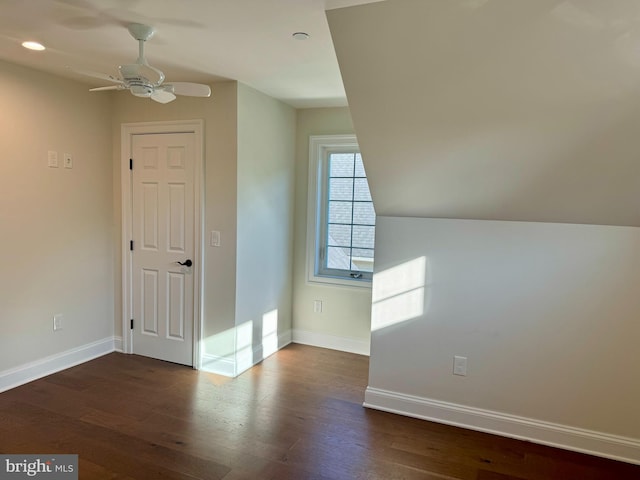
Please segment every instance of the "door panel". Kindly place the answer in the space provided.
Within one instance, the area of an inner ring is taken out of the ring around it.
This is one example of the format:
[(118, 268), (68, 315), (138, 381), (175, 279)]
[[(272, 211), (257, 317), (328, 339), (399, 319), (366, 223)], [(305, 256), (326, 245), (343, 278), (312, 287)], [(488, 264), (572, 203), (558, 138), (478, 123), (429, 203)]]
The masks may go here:
[(133, 305), (134, 325), (132, 341), (134, 353), (192, 366), (194, 294), (193, 268), (177, 264), (188, 259), (194, 260), (195, 247), (194, 240), (195, 201), (194, 194), (195, 136), (192, 132), (191, 133), (132, 135), (133, 168), (132, 179), (132, 225), (134, 248), (132, 256), (133, 274)]
[(159, 303), (158, 294), (158, 272), (154, 270), (142, 269), (142, 280), (143, 284), (142, 288), (141, 309), (142, 307), (141, 316), (143, 320), (142, 331), (143, 334), (157, 336), (158, 332), (158, 307)]
[(185, 220), (184, 215), (186, 200), (185, 186), (180, 184), (168, 184), (169, 194), (169, 238), (168, 247), (171, 252), (186, 254), (185, 243)]
[(184, 325), (185, 321), (184, 317), (185, 307), (185, 284), (185, 275), (180, 275), (173, 273), (169, 273), (169, 292), (168, 296), (169, 302), (169, 336), (173, 338), (180, 339), (184, 339)]
[(141, 187), (143, 191), (142, 193), (143, 209), (141, 221), (143, 229), (143, 239), (142, 246), (148, 250), (158, 250), (158, 189), (159, 185), (156, 183), (143, 183)]

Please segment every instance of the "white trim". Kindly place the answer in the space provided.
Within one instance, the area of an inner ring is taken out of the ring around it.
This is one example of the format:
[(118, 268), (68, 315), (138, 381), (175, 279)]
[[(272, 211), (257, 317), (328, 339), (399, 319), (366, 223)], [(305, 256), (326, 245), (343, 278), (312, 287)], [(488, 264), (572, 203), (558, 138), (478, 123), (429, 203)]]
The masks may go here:
[(123, 333), (122, 352), (132, 354), (132, 334), (128, 324), (133, 315), (132, 296), (132, 257), (129, 247), (129, 242), (132, 237), (131, 195), (132, 191), (131, 174), (129, 168), (129, 160), (131, 156), (131, 136), (137, 134), (182, 133), (194, 133), (196, 137), (195, 148), (194, 190), (195, 204), (194, 238), (195, 248), (193, 263), (194, 295), (193, 355), (192, 360), (194, 369), (201, 368), (201, 337), (203, 330), (203, 280), (204, 242), (203, 238), (204, 204), (204, 124), (203, 120), (174, 121), (127, 123), (121, 125), (121, 166), (122, 234), (121, 244), (122, 252), (122, 319)]
[[(241, 350), (240, 352), (236, 352), (235, 372), (234, 377), (241, 374), (269, 357), (264, 357), (262, 343), (254, 346), (250, 352), (247, 350)], [(270, 356), (292, 342), (292, 334), (291, 330), (288, 330), (278, 335), (278, 343), (277, 350), (269, 355)]]
[(278, 350), (279, 350), (292, 343), (293, 341), (293, 331), (291, 330), (287, 330), (287, 331), (280, 333), (278, 337)]
[(292, 330), (288, 330), (278, 335), (278, 343), (277, 350), (271, 353), (266, 357), (264, 356), (263, 349), (263, 345), (259, 344), (253, 347), (250, 357), (246, 350), (244, 351), (236, 352), (236, 359), (235, 376), (237, 376), (261, 362), (292, 342)]
[(117, 337), (109, 337), (28, 363), (17, 367), (0, 372), (0, 392), (8, 390), (52, 374), (91, 360), (115, 351), (115, 346), (117, 341)]
[(211, 355), (204, 353), (202, 357), (200, 368), (203, 371), (225, 376), (228, 377), (235, 377), (235, 364), (234, 355), (224, 356)]
[(292, 338), (293, 343), (303, 344), (363, 355), (370, 356), (370, 342), (348, 337), (344, 337), (308, 331), (296, 329), (294, 328)]
[[(260, 344), (253, 347), (250, 352), (244, 353), (244, 352), (221, 356), (206, 354), (203, 355), (201, 370), (221, 375), (234, 378), (264, 360), (263, 351), (263, 346)], [(290, 329), (278, 335), (278, 351), (292, 342), (292, 333)], [(245, 365), (241, 370), (239, 365)]]
[(366, 4), (380, 2), (386, 0), (325, 0), (325, 10), (330, 10), (349, 7)]
[(115, 336), (114, 339), (114, 351), (118, 352), (123, 353), (123, 338), (120, 336)]
[(263, 356), (263, 348), (261, 343), (250, 348), (241, 349), (236, 351), (235, 358), (235, 372), (234, 376), (237, 376), (251, 368), (264, 359)]
[(436, 422), (523, 440), (640, 465), (640, 439), (619, 436), (492, 411), (457, 404), (368, 387), (366, 388), (364, 406), (370, 408)]

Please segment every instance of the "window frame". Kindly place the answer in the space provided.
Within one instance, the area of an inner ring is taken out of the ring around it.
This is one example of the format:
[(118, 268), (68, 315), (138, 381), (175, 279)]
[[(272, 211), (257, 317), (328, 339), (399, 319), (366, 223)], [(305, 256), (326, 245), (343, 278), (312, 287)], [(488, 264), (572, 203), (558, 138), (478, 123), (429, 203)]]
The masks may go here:
[(331, 269), (326, 272), (320, 272), (321, 256), (321, 248), (326, 248), (326, 242), (322, 240), (327, 238), (328, 192), (328, 159), (330, 153), (361, 153), (356, 136), (352, 134), (344, 135), (311, 135), (309, 142), (309, 168), (307, 218), (307, 281), (311, 283), (331, 284), (364, 288), (371, 288), (372, 272), (363, 272), (362, 278), (352, 278), (349, 271), (345, 270)]

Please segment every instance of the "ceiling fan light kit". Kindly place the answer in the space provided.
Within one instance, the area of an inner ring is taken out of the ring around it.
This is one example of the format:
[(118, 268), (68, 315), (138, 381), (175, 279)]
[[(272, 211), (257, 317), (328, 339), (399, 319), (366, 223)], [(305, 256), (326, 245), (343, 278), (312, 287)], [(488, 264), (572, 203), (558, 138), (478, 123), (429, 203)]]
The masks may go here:
[(201, 97), (209, 97), (211, 93), (210, 87), (203, 84), (184, 82), (177, 82), (164, 84), (165, 76), (163, 72), (147, 63), (144, 53), (144, 45), (155, 33), (154, 28), (143, 24), (132, 23), (127, 26), (131, 36), (139, 42), (139, 54), (135, 63), (122, 65), (118, 67), (120, 78), (105, 74), (95, 72), (83, 71), (77, 71), (84, 75), (98, 78), (115, 83), (115, 85), (93, 88), (89, 91), (122, 90), (128, 89), (134, 96), (151, 99), (159, 103), (165, 104), (175, 99), (177, 95)]

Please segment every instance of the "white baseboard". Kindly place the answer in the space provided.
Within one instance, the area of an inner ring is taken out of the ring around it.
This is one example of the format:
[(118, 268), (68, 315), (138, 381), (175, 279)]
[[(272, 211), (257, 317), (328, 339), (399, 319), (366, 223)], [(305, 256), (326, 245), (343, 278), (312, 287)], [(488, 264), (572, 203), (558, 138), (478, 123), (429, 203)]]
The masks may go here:
[(123, 338), (120, 336), (115, 336), (114, 339), (114, 351), (118, 352), (123, 353)]
[[(236, 377), (253, 366), (264, 360), (263, 346), (260, 344), (226, 356), (219, 356), (208, 354), (202, 355), (202, 361), (201, 370), (229, 377)], [(292, 342), (292, 332), (289, 330), (278, 335), (277, 351)]]
[(292, 337), (293, 335), (292, 330), (288, 330), (278, 335), (278, 349), (281, 349), (293, 342)]
[(235, 360), (233, 355), (225, 356), (219, 356), (208, 354), (203, 354), (200, 370), (229, 377), (235, 377)]
[(640, 439), (619, 436), (556, 424), (523, 417), (414, 396), (369, 387), (366, 389), (364, 406), (370, 408), (441, 423), (518, 439), (635, 464), (640, 464)]
[(370, 342), (348, 337), (343, 337), (309, 331), (293, 329), (292, 341), (296, 343), (314, 346), (358, 354), (369, 356), (370, 352)]
[(11, 389), (43, 377), (66, 369), (88, 361), (112, 352), (116, 350), (117, 337), (109, 337), (100, 340), (28, 363), (17, 367), (0, 372), (0, 392)]

